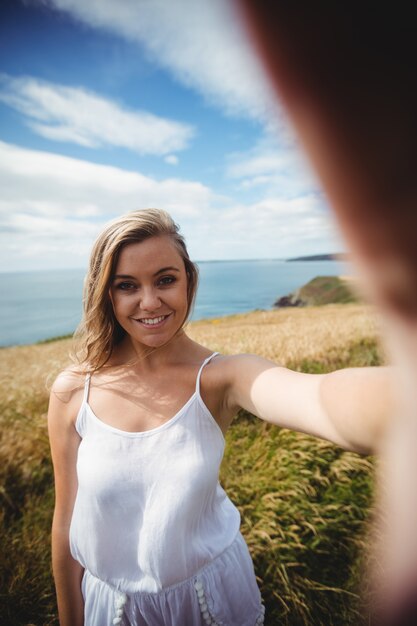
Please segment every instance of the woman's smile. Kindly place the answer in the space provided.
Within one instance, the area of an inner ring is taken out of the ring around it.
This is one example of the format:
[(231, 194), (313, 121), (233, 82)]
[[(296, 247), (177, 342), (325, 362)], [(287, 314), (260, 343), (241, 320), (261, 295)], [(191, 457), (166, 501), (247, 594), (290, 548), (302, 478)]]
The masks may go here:
[(153, 329), (160, 328), (164, 323), (172, 314), (172, 313), (154, 317), (133, 318), (134, 321), (139, 323), (143, 326), (148, 327)]

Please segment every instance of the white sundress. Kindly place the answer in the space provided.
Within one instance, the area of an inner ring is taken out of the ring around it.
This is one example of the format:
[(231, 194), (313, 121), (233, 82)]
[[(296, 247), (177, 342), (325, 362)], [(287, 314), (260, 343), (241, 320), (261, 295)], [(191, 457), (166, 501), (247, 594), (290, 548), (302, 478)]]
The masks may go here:
[(213, 353), (203, 363), (198, 372), (194, 393), (176, 415), (160, 426), (144, 432), (127, 432), (106, 424), (95, 415), (88, 403), (90, 376), (86, 378), (84, 397), (76, 422), (76, 428), (81, 437), (77, 461), (78, 488), (70, 529), (70, 553), (85, 569), (82, 586), (85, 608), (85, 626), (203, 626), (207, 624), (222, 626), (256, 626), (264, 623), (264, 610), (250, 554), (240, 530), (240, 514), (221, 486), (218, 478), (225, 442), (222, 431), (202, 400), (200, 393), (201, 369), (218, 353)]

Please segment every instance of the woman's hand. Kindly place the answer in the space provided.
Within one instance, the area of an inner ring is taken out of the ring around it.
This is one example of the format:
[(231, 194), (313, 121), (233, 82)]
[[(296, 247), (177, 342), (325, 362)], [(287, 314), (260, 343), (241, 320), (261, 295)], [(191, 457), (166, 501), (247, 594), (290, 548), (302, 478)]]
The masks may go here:
[(383, 447), (380, 497), (386, 519), (381, 550), (382, 559), (385, 563), (385, 575), (379, 578), (381, 611), (375, 623), (399, 626), (417, 621), (417, 502), (415, 478), (417, 474), (417, 69), (417, 39), (410, 5), (403, 4), (398, 8), (389, 3), (327, 3), (323, 5), (312, 2), (287, 2), (239, 0), (248, 26), (273, 83), (318, 173), (352, 253), (361, 278), (364, 297), (378, 306), (384, 325), (383, 339), (396, 370), (396, 414)]

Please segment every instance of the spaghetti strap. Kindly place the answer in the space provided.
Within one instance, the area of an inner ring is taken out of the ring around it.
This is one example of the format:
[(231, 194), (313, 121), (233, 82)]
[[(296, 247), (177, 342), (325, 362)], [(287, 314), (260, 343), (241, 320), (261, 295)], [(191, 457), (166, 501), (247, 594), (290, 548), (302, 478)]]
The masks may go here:
[(215, 356), (219, 354), (219, 352), (214, 352), (205, 359), (202, 364), (198, 372), (196, 380), (196, 393), (200, 395), (200, 380), (202, 371), (205, 365)]
[(89, 392), (91, 377), (91, 373), (88, 373), (86, 376), (85, 380), (84, 389), (83, 404), (85, 404), (88, 400)]

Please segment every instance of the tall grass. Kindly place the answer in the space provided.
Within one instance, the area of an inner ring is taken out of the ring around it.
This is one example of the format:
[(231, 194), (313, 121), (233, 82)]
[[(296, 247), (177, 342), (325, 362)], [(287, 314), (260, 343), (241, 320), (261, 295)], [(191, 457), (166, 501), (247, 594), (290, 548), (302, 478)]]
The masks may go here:
[[(345, 451), (329, 443), (272, 426), (242, 411), (229, 430), (220, 481), (241, 512), (243, 532), (254, 560), (256, 573), (267, 609), (266, 626), (278, 624), (324, 626), (359, 624), (361, 610), (359, 587), (366, 552), (368, 521), (372, 506), (373, 475), (372, 460)], [(48, 383), (67, 362), (70, 340), (65, 339), (41, 345), (9, 348), (0, 351), (0, 537), (1, 541), (0, 584), (1, 621), (9, 626), (53, 626), (57, 624), (55, 600), (50, 565), (50, 529), (53, 506), (53, 480), (46, 426)], [(320, 373), (343, 367), (380, 364), (385, 359), (377, 338), (379, 322), (368, 306), (348, 304), (254, 313), (189, 324), (189, 336), (222, 353), (255, 352), (296, 370)]]

